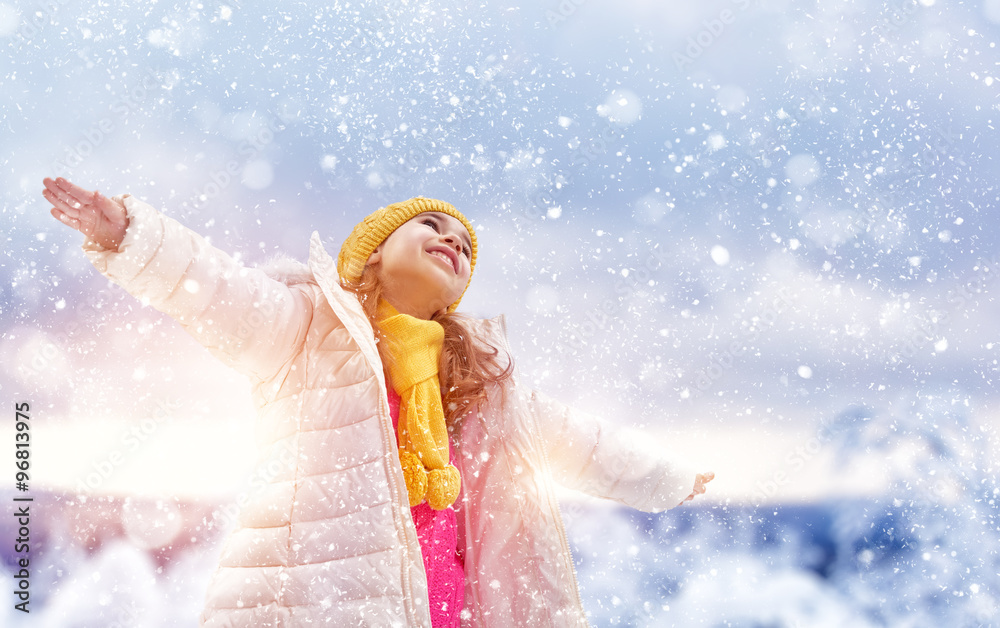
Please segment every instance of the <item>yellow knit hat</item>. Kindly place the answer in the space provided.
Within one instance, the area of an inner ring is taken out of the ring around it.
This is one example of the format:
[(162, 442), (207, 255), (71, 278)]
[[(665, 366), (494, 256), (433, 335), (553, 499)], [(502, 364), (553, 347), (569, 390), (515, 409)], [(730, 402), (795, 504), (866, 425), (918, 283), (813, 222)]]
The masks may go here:
[[(475, 267), (477, 252), (477, 238), (471, 223), (452, 205), (444, 201), (422, 197), (417, 197), (404, 201), (392, 204), (377, 210), (358, 223), (343, 244), (337, 259), (337, 270), (342, 281), (356, 282), (361, 276), (370, 255), (387, 237), (401, 225), (420, 213), (429, 212), (438, 212), (449, 215), (459, 220), (468, 231), (471, 239), (470, 280)], [(449, 312), (454, 311), (462, 297), (448, 307)]]

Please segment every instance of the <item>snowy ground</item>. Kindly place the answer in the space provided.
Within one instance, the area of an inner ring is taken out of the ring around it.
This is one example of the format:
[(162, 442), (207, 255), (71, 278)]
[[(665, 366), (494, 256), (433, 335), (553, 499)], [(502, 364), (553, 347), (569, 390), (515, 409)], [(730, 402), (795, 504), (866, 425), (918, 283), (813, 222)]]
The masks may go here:
[[(807, 505), (731, 506), (704, 504), (651, 515), (620, 508), (591, 505), (567, 509), (566, 516), (584, 604), (594, 626), (685, 626), (758, 628), (981, 627), (994, 626), (1000, 613), (1000, 559), (995, 505), (983, 521), (971, 520), (969, 507), (917, 509), (878, 500), (843, 500)], [(76, 517), (71, 506), (57, 525), (47, 526), (33, 552), (31, 616), (14, 611), (7, 603), (0, 612), (0, 626), (40, 628), (194, 627), (210, 574), (215, 567), (217, 535), (174, 544), (177, 549), (155, 551), (143, 548), (133, 533), (119, 536), (105, 528), (98, 550), (86, 553), (80, 543), (96, 543), (96, 532), (69, 534), (65, 531), (85, 517)], [(0, 587), (9, 592), (14, 585), (10, 565), (0, 573)], [(189, 520), (195, 520), (198, 507), (183, 508)]]
[(657, 516), (640, 516), (622, 511), (595, 516), (574, 526), (573, 534), (580, 562), (579, 574), (586, 605), (595, 626), (680, 626), (782, 628), (909, 626), (993, 626), (1000, 609), (1000, 562), (994, 533), (942, 542), (921, 535), (919, 517), (898, 516), (892, 505), (868, 500), (831, 502), (806, 506), (731, 507), (713, 506)]

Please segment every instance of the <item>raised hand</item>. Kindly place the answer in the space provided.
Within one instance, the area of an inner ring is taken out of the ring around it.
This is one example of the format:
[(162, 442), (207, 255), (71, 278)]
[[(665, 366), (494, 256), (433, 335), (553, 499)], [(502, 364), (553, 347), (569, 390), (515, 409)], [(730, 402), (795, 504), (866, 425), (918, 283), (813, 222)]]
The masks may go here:
[(705, 493), (706, 491), (705, 485), (715, 477), (714, 472), (710, 472), (703, 474), (697, 474), (696, 477), (694, 488), (691, 494), (683, 500), (677, 505), (681, 505), (686, 502), (693, 500), (696, 495)]
[(50, 213), (58, 220), (89, 237), (105, 249), (117, 250), (123, 239), (129, 222), (125, 208), (122, 204), (102, 195), (97, 191), (89, 191), (62, 178), (47, 178), (43, 180), (45, 187), (43, 195), (53, 206)]

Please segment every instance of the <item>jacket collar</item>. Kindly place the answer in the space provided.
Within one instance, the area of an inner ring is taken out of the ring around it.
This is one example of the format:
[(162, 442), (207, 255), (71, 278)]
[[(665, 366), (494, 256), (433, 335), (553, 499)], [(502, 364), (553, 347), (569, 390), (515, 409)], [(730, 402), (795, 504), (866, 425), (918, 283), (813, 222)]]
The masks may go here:
[(355, 296), (341, 287), (334, 258), (325, 249), (318, 231), (313, 231), (310, 242), (309, 266), (319, 286), (337, 317), (345, 326), (352, 337), (359, 346), (364, 356), (380, 380), (384, 379), (382, 366), (374, 340), (374, 331), (361, 305)]

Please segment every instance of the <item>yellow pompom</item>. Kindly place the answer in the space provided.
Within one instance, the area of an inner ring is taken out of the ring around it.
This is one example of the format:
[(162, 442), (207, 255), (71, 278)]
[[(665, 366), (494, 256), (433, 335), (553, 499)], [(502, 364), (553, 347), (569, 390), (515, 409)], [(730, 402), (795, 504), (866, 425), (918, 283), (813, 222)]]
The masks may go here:
[(453, 504), (458, 496), (461, 485), (461, 478), (458, 469), (450, 464), (445, 468), (431, 470), (428, 474), (427, 497), (428, 503), (433, 510), (442, 510)]
[(428, 486), (428, 475), (422, 463), (416, 455), (400, 448), (399, 454), (409, 499), (409, 505), (412, 507), (421, 503), (426, 495)]

